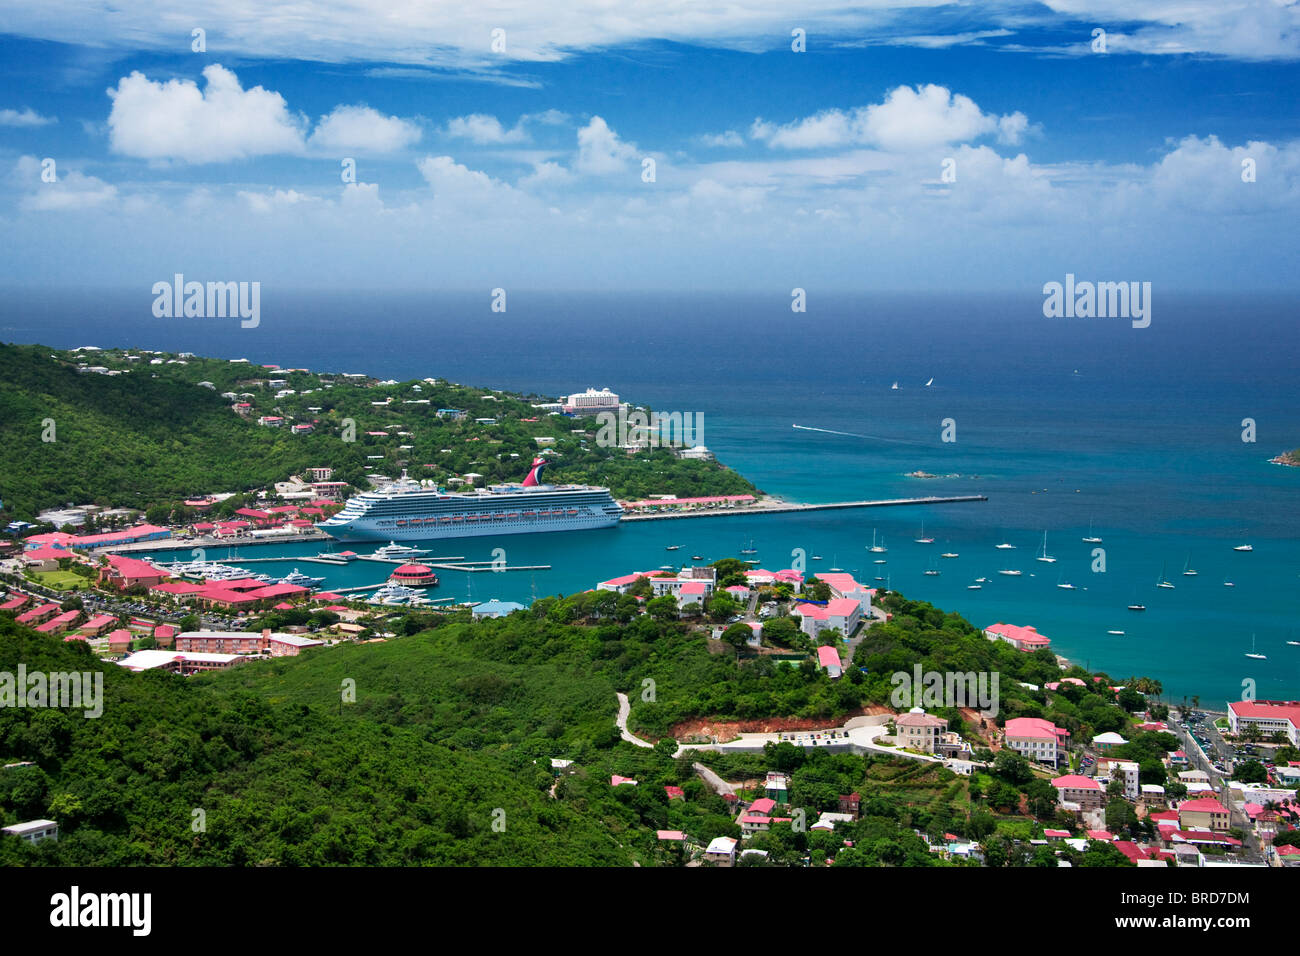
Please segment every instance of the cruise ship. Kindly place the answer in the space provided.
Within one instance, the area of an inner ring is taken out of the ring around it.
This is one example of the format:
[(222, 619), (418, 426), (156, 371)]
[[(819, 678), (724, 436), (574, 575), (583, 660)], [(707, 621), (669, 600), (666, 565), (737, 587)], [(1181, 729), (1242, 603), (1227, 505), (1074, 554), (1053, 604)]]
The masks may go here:
[(538, 480), (547, 460), (537, 457), (522, 485), (497, 485), (472, 493), (447, 493), (409, 479), (404, 472), (401, 479), (381, 489), (352, 497), (338, 513), (315, 527), (342, 541), (399, 540), (418, 540), (592, 529), (616, 526), (623, 511), (606, 488), (577, 485), (544, 485)]

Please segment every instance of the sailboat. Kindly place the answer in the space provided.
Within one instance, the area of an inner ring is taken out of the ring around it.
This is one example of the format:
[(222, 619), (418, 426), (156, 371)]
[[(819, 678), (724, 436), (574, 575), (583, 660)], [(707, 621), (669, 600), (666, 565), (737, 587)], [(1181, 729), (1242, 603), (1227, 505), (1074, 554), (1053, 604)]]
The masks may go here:
[(899, 386), (897, 381), (894, 381), (891, 386), (891, 390), (898, 390)]
[(926, 537), (924, 529), (924, 522), (922, 525), (920, 537), (914, 539), (915, 543), (928, 544), (935, 542), (933, 537)]
[(1086, 543), (1102, 543), (1102, 538), (1095, 536), (1093, 532), (1093, 523), (1091, 519), (1090, 520), (1088, 535), (1082, 538), (1081, 540)]
[(1062, 589), (1073, 590), (1077, 587), (1071, 583), (1063, 581), (1063, 574), (1062, 578), (1058, 580), (1057, 587)]
[(674, 551), (680, 549), (681, 545), (669, 545), (671, 546), (666, 546), (665, 550), (670, 551)]
[(1255, 634), (1252, 634), (1252, 652), (1244, 654), (1246, 657), (1254, 659), (1263, 660), (1267, 659), (1266, 655), (1256, 652)]
[(1184, 576), (1197, 576), (1198, 572), (1190, 567), (1190, 553), (1185, 564), (1184, 571), (1182, 572)]
[(753, 540), (751, 537), (748, 547), (742, 548), (739, 553), (746, 554), (753, 554), (757, 553), (757, 549), (754, 548), (753, 544)]
[(1235, 587), (1235, 583), (1225, 578), (1223, 585), (1225, 587)]
[(1166, 566), (1162, 564), (1162, 570), (1155, 587), (1167, 589), (1175, 589), (1174, 585), (1166, 579)]
[(873, 528), (873, 543), (869, 550), (874, 553), (884, 553), (888, 550), (883, 545), (883, 541), (878, 544), (876, 537), (876, 529)]
[(1035, 559), (1038, 561), (1048, 563), (1055, 563), (1057, 559), (1047, 554), (1046, 544), (1047, 542), (1047, 533), (1045, 529), (1044, 533), (1041, 554)]
[(1137, 601), (1137, 588), (1135, 587), (1134, 601), (1128, 606), (1128, 610), (1141, 612), (1146, 610), (1145, 606)]
[(931, 387), (934, 380), (932, 376), (927, 382), (926, 382), (924, 387)]

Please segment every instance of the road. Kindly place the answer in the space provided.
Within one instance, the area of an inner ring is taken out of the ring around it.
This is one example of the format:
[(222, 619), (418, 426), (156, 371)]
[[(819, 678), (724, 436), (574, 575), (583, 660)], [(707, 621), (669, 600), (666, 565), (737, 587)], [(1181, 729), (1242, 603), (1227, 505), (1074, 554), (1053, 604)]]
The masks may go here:
[(616, 721), (622, 739), (637, 746), (645, 748), (653, 748), (653, 744), (635, 736), (627, 728), (627, 722), (630, 712), (630, 704), (628, 696), (621, 692), (615, 692), (619, 703)]

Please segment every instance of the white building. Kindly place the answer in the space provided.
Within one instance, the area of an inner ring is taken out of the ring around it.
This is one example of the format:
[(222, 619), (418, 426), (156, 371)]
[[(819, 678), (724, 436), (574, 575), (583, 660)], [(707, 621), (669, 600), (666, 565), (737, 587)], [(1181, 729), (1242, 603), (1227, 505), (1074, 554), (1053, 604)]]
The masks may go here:
[(620, 406), (619, 396), (607, 388), (603, 388), (598, 391), (589, 387), (586, 391), (569, 395), (566, 401), (564, 410), (571, 413), (586, 416), (596, 415), (602, 412), (617, 412)]
[(3, 828), (2, 832), (6, 835), (18, 837), (32, 843), (37, 843), (47, 839), (58, 840), (58, 826), (56, 822), (42, 819), (12, 825)]

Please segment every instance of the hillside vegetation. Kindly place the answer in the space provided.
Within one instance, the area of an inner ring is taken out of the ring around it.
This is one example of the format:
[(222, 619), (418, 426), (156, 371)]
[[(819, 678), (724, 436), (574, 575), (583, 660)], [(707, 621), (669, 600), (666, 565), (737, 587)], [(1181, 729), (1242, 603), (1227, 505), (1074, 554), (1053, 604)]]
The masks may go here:
[[(412, 477), (440, 481), (471, 472), (484, 476), (479, 483), (522, 479), (539, 448), (537, 438), (553, 439), (551, 481), (608, 485), (616, 497), (631, 499), (654, 494), (696, 495), (753, 493), (756, 489), (740, 475), (714, 462), (677, 459), (667, 448), (631, 455), (596, 445), (597, 422), (542, 414), (521, 397), (444, 382), (381, 383), (375, 380), (267, 368), (222, 360), (109, 350), (81, 355), (42, 347), (0, 344), (0, 497), (6, 515), (30, 520), (39, 509), (75, 502), (140, 508), (168, 505), (200, 493), (241, 492), (268, 486), (313, 465), (333, 467), (336, 479), (367, 489), (367, 473), (395, 475), (407, 467)], [(229, 392), (250, 405), (247, 418), (234, 413)], [(437, 417), (439, 407), (466, 411), (465, 420)], [(77, 370), (82, 363), (122, 372), (112, 376)], [(284, 427), (258, 426), (262, 416), (283, 417)], [(310, 434), (290, 434), (290, 424), (313, 424)]]

